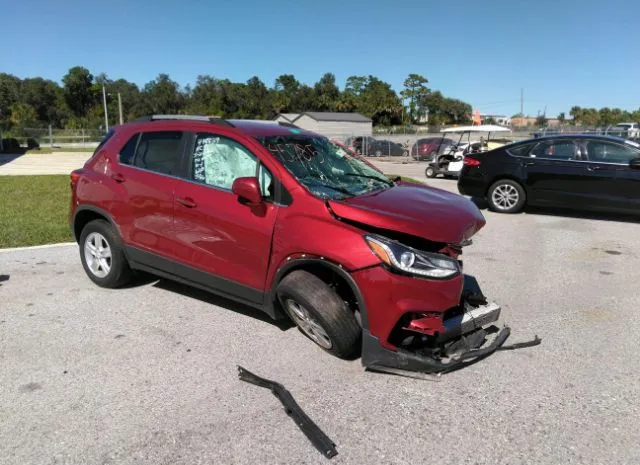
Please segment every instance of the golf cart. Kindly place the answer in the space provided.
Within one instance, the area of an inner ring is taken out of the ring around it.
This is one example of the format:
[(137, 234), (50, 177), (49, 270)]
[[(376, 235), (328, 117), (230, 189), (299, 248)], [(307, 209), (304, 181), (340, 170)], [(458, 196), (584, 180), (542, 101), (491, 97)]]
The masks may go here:
[[(487, 151), (498, 147), (507, 143), (489, 141), (490, 134), (497, 132), (511, 132), (509, 128), (496, 125), (479, 125), (475, 126), (465, 126), (446, 128), (441, 130), (443, 140), (446, 135), (455, 134), (460, 134), (460, 138), (456, 144), (452, 145), (432, 162), (428, 163), (425, 173), (426, 177), (433, 178), (441, 174), (445, 177), (458, 177), (459, 173), (462, 168), (465, 155), (482, 151)], [(471, 139), (471, 133), (476, 134), (478, 133), (483, 134), (477, 139)]]

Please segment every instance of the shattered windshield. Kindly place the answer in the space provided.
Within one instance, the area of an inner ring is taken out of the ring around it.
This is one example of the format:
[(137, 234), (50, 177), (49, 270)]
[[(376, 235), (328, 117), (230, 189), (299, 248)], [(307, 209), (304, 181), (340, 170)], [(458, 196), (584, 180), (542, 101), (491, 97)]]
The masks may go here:
[(258, 137), (259, 141), (314, 195), (320, 198), (337, 200), (355, 196), (387, 188), (395, 184), (384, 175), (363, 161), (351, 155), (345, 150), (321, 136), (298, 135), (286, 136), (276, 136)]

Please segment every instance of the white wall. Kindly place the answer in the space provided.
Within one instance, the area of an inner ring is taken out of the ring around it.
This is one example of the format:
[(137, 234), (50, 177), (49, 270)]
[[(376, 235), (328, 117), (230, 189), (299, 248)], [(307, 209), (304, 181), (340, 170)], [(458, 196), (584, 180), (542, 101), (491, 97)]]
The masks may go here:
[(332, 121), (317, 121), (305, 115), (295, 121), (294, 124), (304, 129), (319, 133), (320, 134), (331, 137), (348, 137), (356, 135), (372, 135), (372, 122), (354, 122)]

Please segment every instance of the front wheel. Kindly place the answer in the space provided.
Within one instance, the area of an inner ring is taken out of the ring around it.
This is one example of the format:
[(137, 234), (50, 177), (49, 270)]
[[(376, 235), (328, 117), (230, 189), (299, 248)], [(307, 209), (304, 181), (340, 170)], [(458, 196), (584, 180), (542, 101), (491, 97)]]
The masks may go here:
[(323, 281), (313, 274), (303, 270), (296, 270), (285, 276), (278, 286), (277, 291), (277, 297), (282, 307), (291, 319), (305, 335), (324, 350), (340, 358), (347, 358), (354, 354), (358, 347), (361, 333), (361, 329), (352, 310), (346, 304), (340, 296)]
[(429, 178), (434, 178), (436, 175), (436, 173), (433, 167), (430, 166), (426, 168), (425, 173), (426, 177)]
[(489, 189), (487, 198), (489, 207), (493, 212), (508, 213), (516, 213), (522, 210), (526, 201), (526, 195), (524, 190), (518, 182), (507, 179), (496, 181)]

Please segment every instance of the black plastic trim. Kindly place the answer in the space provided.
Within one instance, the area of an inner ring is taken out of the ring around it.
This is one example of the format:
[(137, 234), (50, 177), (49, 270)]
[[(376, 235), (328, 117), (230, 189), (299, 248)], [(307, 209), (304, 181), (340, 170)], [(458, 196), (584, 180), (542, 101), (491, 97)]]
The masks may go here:
[(194, 268), (140, 249), (130, 245), (125, 245), (125, 252), (132, 268), (146, 271), (152, 274), (199, 288), (206, 291), (264, 311), (272, 316), (270, 310), (263, 305), (265, 295), (262, 291)]
[(316, 425), (302, 409), (288, 390), (280, 383), (256, 375), (238, 365), (239, 379), (241, 380), (270, 390), (280, 401), (283, 404), (285, 412), (294, 420), (296, 424), (319, 452), (329, 459), (338, 454), (335, 443)]
[(73, 219), (70, 225), (73, 239), (77, 243), (79, 239), (75, 233), (75, 226), (78, 214), (85, 211), (89, 211), (100, 215), (106, 218), (116, 229), (119, 232), (117, 225), (113, 219), (111, 215), (104, 210), (98, 207), (91, 205), (79, 205), (74, 213)]

